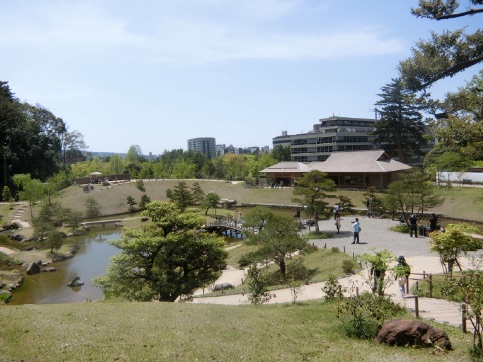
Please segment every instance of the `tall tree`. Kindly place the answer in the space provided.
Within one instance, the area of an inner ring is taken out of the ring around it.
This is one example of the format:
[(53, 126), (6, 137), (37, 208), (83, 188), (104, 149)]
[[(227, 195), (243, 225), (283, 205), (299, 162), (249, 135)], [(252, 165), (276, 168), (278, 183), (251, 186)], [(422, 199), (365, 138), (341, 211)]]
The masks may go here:
[[(479, 29), (472, 33), (466, 34), (464, 29), (459, 29), (452, 31), (446, 31), (441, 34), (433, 32), (430, 41), (419, 41), (412, 50), (412, 57), (400, 62), (399, 69), (406, 85), (411, 89), (417, 91), (425, 89), (440, 79), (450, 77), (483, 61), (483, 31)], [(470, 16), (478, 16), (483, 14), (483, 2), (479, 0), (470, 0), (462, 5), (456, 0), (420, 0), (418, 7), (411, 9), (412, 14), (418, 17), (434, 20), (444, 20)], [(468, 2), (472, 8), (467, 8)]]
[(13, 180), (19, 191), (20, 200), (26, 200), (29, 202), (31, 217), (33, 217), (33, 212), (32, 208), (34, 204), (38, 201), (42, 200), (45, 195), (45, 186), (40, 180), (31, 178), (31, 174), (18, 174), (13, 177)]
[(286, 161), (291, 161), (291, 151), (290, 146), (286, 146), (278, 145), (274, 147), (271, 153), (271, 157), (279, 162)]
[(180, 295), (189, 295), (195, 290), (215, 281), (220, 274), (220, 266), (225, 264), (227, 253), (224, 249), (224, 242), (222, 238), (211, 234), (195, 232), (204, 224), (203, 218), (192, 213), (183, 213), (175, 204), (157, 201), (147, 205), (144, 215), (151, 218), (155, 225), (124, 230), (120, 240), (111, 242), (122, 251), (112, 258), (107, 270), (107, 275), (95, 278), (94, 284), (113, 294), (130, 300), (145, 301), (156, 300), (174, 302)]
[(10, 166), (15, 156), (14, 146), (18, 137), (25, 125), (25, 118), (20, 108), (20, 104), (10, 89), (8, 82), (0, 81), (0, 158), (2, 170), (2, 176), (0, 181), (0, 185), (2, 188), (6, 185), (10, 187), (13, 194), (13, 183), (11, 179), (11, 171)]
[(119, 155), (115, 154), (110, 159), (108, 163), (108, 169), (110, 174), (116, 174), (114, 175), (122, 174), (124, 171), (124, 162), (122, 158)]
[(146, 161), (146, 160), (139, 145), (131, 145), (128, 150), (127, 154), (125, 158), (126, 162), (131, 163), (141, 163)]
[(179, 207), (182, 212), (190, 205), (193, 203), (193, 197), (191, 191), (188, 187), (184, 181), (180, 181), (177, 186), (174, 186), (174, 190), (170, 189), (166, 190), (166, 195), (168, 199), (173, 202)]
[(61, 146), (60, 144), (61, 152), (61, 159), (65, 168), (69, 164), (77, 161), (85, 159), (82, 153), (87, 147), (85, 142), (84, 137), (80, 132), (75, 130), (71, 132), (66, 131), (61, 134), (60, 138)]
[(392, 82), (381, 88), (382, 92), (378, 96), (382, 98), (375, 104), (381, 107), (379, 111), (381, 115), (381, 119), (375, 124), (375, 128), (372, 134), (374, 137), (374, 143), (381, 145), (387, 152), (393, 156), (397, 156), (401, 162), (404, 162), (412, 157), (421, 154), (420, 148), (426, 144), (425, 133), (425, 126), (422, 120), (422, 116), (415, 104), (415, 97), (414, 93), (404, 88), (402, 81), (399, 77), (398, 79), (392, 79)]
[(192, 186), (191, 187), (191, 192), (193, 200), (194, 203), (198, 204), (202, 202), (205, 196), (205, 194), (203, 190), (198, 182), (194, 182)]
[(336, 185), (334, 181), (327, 178), (327, 174), (320, 171), (315, 170), (307, 173), (298, 179), (293, 191), (293, 194), (302, 196), (302, 198), (294, 198), (293, 201), (301, 204), (312, 217), (315, 222), (315, 232), (319, 233), (320, 231), (318, 223), (319, 218), (319, 214), (322, 214), (326, 208), (328, 204), (324, 199), (330, 195), (327, 192), (335, 191)]

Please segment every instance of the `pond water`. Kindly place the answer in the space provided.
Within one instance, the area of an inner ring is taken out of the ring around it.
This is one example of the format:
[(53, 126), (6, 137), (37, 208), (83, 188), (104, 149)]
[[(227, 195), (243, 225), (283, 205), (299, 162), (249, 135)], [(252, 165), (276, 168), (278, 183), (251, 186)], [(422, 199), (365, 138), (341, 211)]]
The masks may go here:
[[(58, 270), (54, 272), (44, 272), (32, 275), (25, 275), (23, 284), (13, 294), (13, 300), (8, 304), (12, 305), (27, 304), (44, 304), (63, 303), (82, 302), (88, 300), (93, 301), (103, 299), (103, 293), (101, 289), (92, 285), (92, 278), (105, 274), (106, 268), (109, 263), (109, 258), (120, 251), (110, 244), (108, 240), (113, 240), (121, 238), (119, 230), (108, 233), (102, 233), (95, 235), (87, 236), (80, 240), (78, 253), (72, 258), (62, 262), (51, 264)], [(72, 288), (66, 285), (77, 276), (85, 283), (83, 286)]]

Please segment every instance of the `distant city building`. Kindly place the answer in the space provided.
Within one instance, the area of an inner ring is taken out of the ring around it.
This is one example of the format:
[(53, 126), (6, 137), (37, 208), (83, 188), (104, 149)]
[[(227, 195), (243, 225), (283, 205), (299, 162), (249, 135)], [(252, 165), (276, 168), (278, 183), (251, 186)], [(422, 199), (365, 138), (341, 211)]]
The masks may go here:
[(268, 153), (270, 152), (270, 148), (267, 144), (267, 146), (260, 147), (262, 148), (260, 149), (261, 153)]
[(312, 132), (292, 135), (288, 135), (286, 131), (282, 132), (282, 135), (273, 138), (273, 148), (280, 146), (290, 146), (291, 157), (291, 161), (302, 162), (306, 162), (325, 161), (333, 152), (348, 151), (357, 151), (378, 149), (377, 145), (373, 145), (373, 137), (369, 134), (372, 132), (377, 121), (376, 119), (337, 117), (332, 117), (320, 119), (318, 124), (314, 124)]
[(219, 157), (224, 155), (225, 153), (225, 144), (219, 144), (221, 145), (216, 145), (216, 157)]
[(216, 156), (216, 143), (215, 138), (211, 137), (202, 137), (198, 138), (188, 139), (188, 150), (190, 151), (199, 152), (203, 154), (208, 157), (213, 158)]
[(260, 147), (253, 146), (255, 147), (247, 147), (246, 150), (247, 152), (252, 153), (259, 153), (260, 151)]

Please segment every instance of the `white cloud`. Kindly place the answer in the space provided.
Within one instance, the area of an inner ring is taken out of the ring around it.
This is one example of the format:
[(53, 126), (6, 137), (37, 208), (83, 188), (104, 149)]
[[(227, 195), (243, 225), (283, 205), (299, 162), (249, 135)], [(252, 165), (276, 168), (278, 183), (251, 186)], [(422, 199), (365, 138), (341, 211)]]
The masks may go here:
[[(244, 59), (299, 59), (304, 58), (325, 59), (329, 58), (371, 56), (401, 52), (404, 48), (401, 39), (385, 39), (382, 28), (371, 26), (348, 27), (339, 21), (332, 29), (328, 24), (310, 27), (300, 30), (295, 26), (283, 23), (283, 18), (293, 16), (300, 8), (309, 6), (305, 0), (185, 0), (182, 8), (170, 1), (148, 13), (150, 9), (137, 9), (143, 16), (138, 13), (123, 13), (122, 17), (99, 6), (97, 2), (42, 2), (31, 8), (14, 8), (7, 17), (8, 21), (0, 37), (0, 44), (34, 49), (60, 58), (103, 54), (132, 62), (159, 62), (182, 65), (207, 62), (230, 61)], [(199, 7), (205, 12), (196, 16)], [(144, 21), (143, 28), (134, 26)], [(221, 16), (225, 12), (230, 13), (225, 17)], [(237, 19), (232, 18), (237, 13)]]

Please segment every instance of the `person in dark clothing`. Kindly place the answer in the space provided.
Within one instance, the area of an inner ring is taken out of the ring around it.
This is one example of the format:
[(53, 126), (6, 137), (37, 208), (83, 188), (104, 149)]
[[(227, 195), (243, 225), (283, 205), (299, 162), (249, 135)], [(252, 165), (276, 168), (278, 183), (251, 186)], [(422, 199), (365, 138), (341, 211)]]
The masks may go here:
[(429, 221), (429, 226), (430, 232), (434, 231), (438, 229), (437, 226), (438, 219), (436, 215), (433, 212), (431, 219)]
[(410, 236), (413, 237), (413, 231), (415, 237), (418, 237), (417, 226), (417, 219), (415, 215), (413, 213), (409, 219), (410, 225)]

